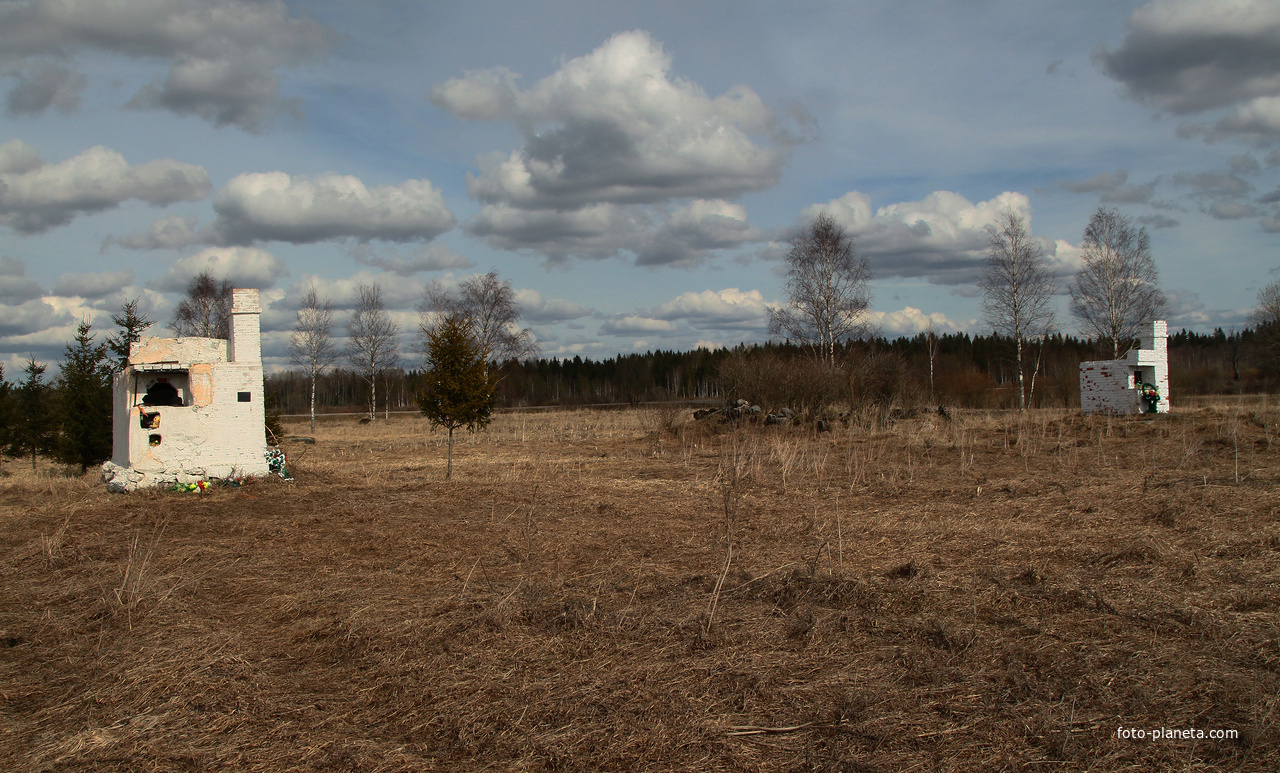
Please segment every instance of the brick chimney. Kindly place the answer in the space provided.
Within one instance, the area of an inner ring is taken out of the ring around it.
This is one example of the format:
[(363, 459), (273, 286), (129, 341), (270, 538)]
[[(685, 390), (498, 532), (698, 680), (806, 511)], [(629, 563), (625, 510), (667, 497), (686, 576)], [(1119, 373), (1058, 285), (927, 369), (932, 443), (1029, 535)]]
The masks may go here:
[(232, 289), (231, 325), (227, 351), (229, 361), (252, 364), (261, 364), (260, 316), (261, 312), (258, 289)]

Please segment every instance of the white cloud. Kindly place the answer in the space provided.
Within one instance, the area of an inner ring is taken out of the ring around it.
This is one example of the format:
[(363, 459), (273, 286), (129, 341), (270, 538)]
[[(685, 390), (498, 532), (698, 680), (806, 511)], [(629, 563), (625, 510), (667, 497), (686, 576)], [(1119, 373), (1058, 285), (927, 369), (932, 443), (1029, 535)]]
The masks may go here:
[(208, 271), (218, 280), (229, 279), (236, 287), (265, 289), (273, 286), (279, 277), (287, 273), (284, 262), (269, 252), (251, 247), (230, 247), (226, 248), (208, 248), (188, 257), (175, 261), (165, 275), (154, 284), (155, 289), (172, 292), (183, 292), (190, 279), (201, 272)]
[(0, 147), (0, 223), (23, 233), (39, 233), (67, 223), (80, 214), (111, 209), (132, 198), (157, 206), (206, 198), (211, 187), (207, 173), (201, 167), (164, 159), (132, 166), (117, 152), (97, 145), (59, 164), (44, 164), (32, 148), (16, 139)]
[(1014, 192), (1005, 192), (992, 199), (974, 204), (958, 194), (946, 191), (937, 191), (916, 202), (903, 202), (882, 207), (872, 214), (870, 197), (855, 191), (827, 203), (809, 206), (802, 214), (800, 224), (806, 224), (820, 212), (827, 212), (845, 227), (854, 240), (855, 250), (871, 261), (873, 278), (922, 277), (935, 284), (949, 285), (970, 283), (976, 280), (986, 257), (987, 226), (994, 224), (1000, 212), (1009, 209), (1029, 217), (1030, 205), (1026, 195)]
[(606, 321), (599, 330), (599, 335), (658, 335), (675, 333), (678, 329), (676, 325), (669, 321), (634, 315), (618, 315)]
[[(504, 68), (465, 73), (432, 89), (431, 101), (465, 119), (512, 122), (524, 135), (524, 147), (507, 153), (493, 152), (478, 157), (479, 175), (468, 175), (468, 192), (485, 205), (467, 229), (501, 249), (537, 251), (556, 263), (570, 257), (599, 258), (631, 253), (639, 265), (695, 265), (712, 252), (759, 240), (762, 234), (747, 223), (744, 210), (724, 199), (775, 185), (788, 154), (787, 143), (775, 126), (775, 115), (750, 88), (739, 86), (713, 99), (694, 83), (671, 75), (671, 57), (642, 30), (617, 34), (588, 55), (571, 60), (527, 90), (519, 89), (518, 75)], [(672, 210), (668, 203), (693, 199)]]
[(945, 314), (938, 312), (927, 314), (917, 308), (907, 306), (900, 310), (891, 312), (877, 311), (867, 311), (867, 323), (881, 334), (889, 337), (912, 336), (931, 328), (938, 333), (952, 333), (964, 330), (966, 326), (948, 319)]
[[(284, 0), (149, 0), (140, 3), (117, 0), (16, 0), (0, 5), (0, 51), (29, 67), (39, 67), (40, 57), (63, 57), (85, 51), (97, 51), (139, 59), (158, 60), (169, 65), (167, 78), (150, 83), (130, 100), (130, 107), (166, 109), (181, 115), (196, 115), (219, 126), (230, 125), (253, 131), (264, 129), (278, 111), (296, 111), (296, 106), (279, 99), (276, 70), (320, 59), (327, 51), (334, 35), (310, 18), (291, 16)], [(37, 112), (45, 97), (30, 93), (22, 98), (31, 112)], [(56, 93), (46, 104), (58, 105)], [(48, 85), (34, 91), (49, 92)]]
[(701, 329), (745, 328), (767, 330), (770, 307), (759, 290), (742, 291), (736, 287), (717, 291), (686, 292), (654, 309), (652, 313), (653, 318), (668, 320), (684, 319)]
[(233, 178), (214, 198), (214, 208), (219, 216), (214, 228), (222, 244), (247, 244), (257, 240), (274, 240), (302, 244), (334, 239), (379, 240), (401, 242), (429, 240), (452, 228), (455, 222), (439, 191), (426, 180), (407, 180), (398, 185), (369, 188), (357, 177), (334, 174), (293, 178), (283, 172), (243, 174)]
[(468, 180), (469, 192), (480, 200), (528, 209), (577, 207), (598, 203), (650, 203), (685, 197), (720, 197), (768, 187), (777, 181), (786, 152), (755, 144), (750, 135), (770, 133), (775, 117), (752, 90), (739, 86), (713, 99), (691, 81), (670, 77), (671, 57), (642, 30), (617, 34), (591, 53), (566, 62), (559, 70), (523, 92), (516, 87), (516, 75), (504, 69), (470, 73), (437, 86), (430, 94), (433, 102), (463, 118), (512, 121), (525, 135), (525, 147), (506, 156), (490, 155), (480, 159), (481, 174)]

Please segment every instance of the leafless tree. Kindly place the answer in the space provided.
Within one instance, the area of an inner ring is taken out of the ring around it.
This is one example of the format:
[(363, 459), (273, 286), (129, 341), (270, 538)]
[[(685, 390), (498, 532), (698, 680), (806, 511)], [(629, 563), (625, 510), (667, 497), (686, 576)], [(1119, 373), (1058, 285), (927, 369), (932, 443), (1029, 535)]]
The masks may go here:
[(1141, 333), (1142, 327), (1164, 314), (1167, 308), (1167, 300), (1158, 285), (1158, 273), (1150, 248), (1150, 240), (1146, 228), (1135, 228), (1132, 219), (1111, 208), (1098, 207), (1085, 230), (1082, 248), (1082, 266), (1069, 290), (1072, 312), (1081, 323), (1083, 332), (1111, 343), (1115, 360), (1124, 355)]
[(208, 270), (193, 276), (188, 285), (185, 298), (175, 308), (170, 328), (177, 337), (193, 336), (224, 339), (229, 338), (231, 294), (232, 284), (228, 278), (219, 282)]
[(348, 343), (347, 358), (353, 367), (370, 385), (370, 421), (376, 419), (376, 383), (378, 376), (388, 369), (396, 366), (399, 356), (398, 336), (400, 331), (399, 327), (390, 317), (383, 303), (380, 286), (376, 284), (361, 284), (357, 289), (356, 304), (348, 324)]
[[(1018, 402), (1019, 410), (1026, 410), (1032, 396), (1026, 388), (1023, 358), (1026, 342), (1040, 340), (1052, 330), (1055, 314), (1053, 297), (1057, 284), (1040, 245), (1034, 238), (1023, 216), (1010, 208), (999, 214), (995, 224), (988, 226), (987, 259), (984, 273), (979, 283), (984, 295), (983, 306), (984, 316), (996, 333), (1014, 339), (1019, 395)], [(1035, 390), (1033, 377), (1030, 390)]]
[(519, 328), (520, 309), (509, 281), (500, 280), (495, 270), (483, 275), (471, 277), (460, 282), (456, 291), (449, 291), (437, 279), (428, 285), (423, 302), (419, 306), (421, 317), (419, 340), (425, 353), (431, 334), (444, 318), (454, 315), (466, 324), (490, 369), (512, 359), (520, 360), (537, 355), (538, 347), (529, 328)]
[(1265, 363), (1272, 368), (1280, 367), (1280, 280), (1276, 280), (1259, 291), (1256, 308), (1250, 317), (1250, 323), (1255, 329), (1255, 335)]
[(287, 351), (291, 361), (307, 373), (311, 383), (310, 406), (310, 419), (311, 433), (315, 432), (315, 415), (316, 383), (319, 376), (337, 360), (339, 352), (332, 338), (333, 312), (329, 299), (320, 300), (313, 281), (302, 299), (290, 337)]
[(852, 240), (831, 215), (822, 212), (793, 240), (788, 255), (787, 306), (770, 310), (769, 332), (797, 341), (810, 348), (828, 364), (835, 365), (835, 349), (838, 344), (863, 335), (867, 330), (865, 316), (870, 303), (870, 269), (867, 260), (856, 255)]

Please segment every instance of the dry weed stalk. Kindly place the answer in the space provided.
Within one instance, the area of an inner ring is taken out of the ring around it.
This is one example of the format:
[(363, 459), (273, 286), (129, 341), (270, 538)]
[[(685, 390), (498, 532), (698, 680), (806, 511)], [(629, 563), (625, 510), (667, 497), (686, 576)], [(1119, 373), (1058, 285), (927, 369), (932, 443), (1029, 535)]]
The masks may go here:
[(744, 491), (751, 481), (753, 468), (758, 465), (757, 452), (754, 441), (748, 442), (742, 433), (734, 432), (726, 442), (722, 442), (717, 477), (723, 507), (724, 529), (724, 559), (709, 601), (703, 630), (705, 634), (710, 634), (723, 587), (733, 559), (733, 552), (738, 524), (741, 499)]

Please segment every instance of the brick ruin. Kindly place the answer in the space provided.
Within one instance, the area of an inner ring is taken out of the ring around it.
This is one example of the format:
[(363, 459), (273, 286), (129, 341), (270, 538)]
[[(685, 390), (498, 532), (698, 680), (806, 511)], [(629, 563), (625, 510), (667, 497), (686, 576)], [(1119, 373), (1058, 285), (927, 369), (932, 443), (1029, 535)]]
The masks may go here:
[[(1151, 323), (1150, 332), (1141, 336), (1139, 348), (1130, 351), (1124, 359), (1084, 362), (1080, 364), (1079, 376), (1082, 411), (1087, 414), (1096, 413), (1126, 414), (1145, 413), (1166, 413), (1170, 410), (1168, 356), (1167, 323), (1161, 319)], [(1158, 395), (1158, 400), (1143, 398), (1144, 385), (1154, 386)]]
[(103, 465), (103, 476), (110, 489), (119, 491), (219, 478), (264, 475), (268, 473), (260, 325), (261, 310), (257, 289), (234, 289), (232, 295), (230, 336), (228, 340), (196, 337), (172, 338), (149, 337), (132, 345), (127, 366), (113, 379), (113, 457)]

